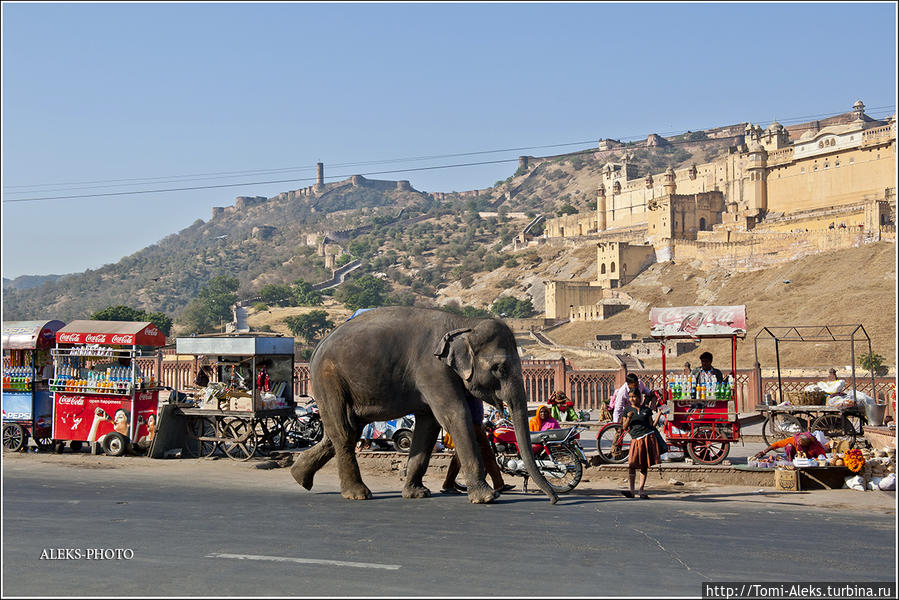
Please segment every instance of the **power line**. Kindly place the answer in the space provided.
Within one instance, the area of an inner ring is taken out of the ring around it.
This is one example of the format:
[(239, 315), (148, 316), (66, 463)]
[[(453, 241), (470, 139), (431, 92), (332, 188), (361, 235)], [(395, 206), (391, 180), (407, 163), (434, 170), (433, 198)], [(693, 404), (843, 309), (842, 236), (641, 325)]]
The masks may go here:
[[(80, 199), (142, 194), (227, 188), (232, 187), (313, 181), (316, 177), (297, 178), (212, 185), (115, 192), (36, 197), (13, 199), (3, 199), (4, 203), (67, 199)], [(403, 159), (388, 159), (351, 163), (336, 163), (335, 167), (386, 164), (384, 163), (415, 161), (486, 154), (578, 145), (595, 143), (594, 140), (481, 151), (412, 157)], [(356, 175), (366, 176), (402, 173), (507, 163), (516, 161), (516, 159), (508, 159), (401, 169), (346, 174), (330, 177), (336, 179)], [(235, 176), (242, 174), (262, 174), (295, 170), (310, 170), (311, 167), (292, 167), (279, 169), (242, 171), (236, 172), (221, 172), (222, 175)], [(692, 144), (707, 142), (713, 143), (721, 140), (713, 138), (702, 140), (682, 140), (668, 141), (666, 145)], [(846, 113), (829, 113), (823, 114), (783, 119), (784, 123), (818, 117), (831, 117)], [(571, 156), (598, 152), (594, 147), (567, 154)], [(138, 178), (131, 180), (125, 179), (104, 181), (127, 181), (140, 182), (163, 178)], [(120, 187), (126, 183), (107, 186), (91, 186), (87, 188), (69, 188), (72, 189), (96, 189), (100, 187)], [(12, 194), (32, 193), (36, 190), (17, 192), (8, 192), (4, 195)], [(615, 151), (628, 149), (627, 145), (609, 150)], [(871, 111), (877, 111), (893, 107), (874, 107)], [(810, 124), (806, 129), (816, 128), (815, 124)], [(637, 139), (642, 139), (647, 136), (633, 136)], [(633, 146), (629, 147), (635, 150), (640, 148)], [(64, 184), (43, 184), (49, 186)]]

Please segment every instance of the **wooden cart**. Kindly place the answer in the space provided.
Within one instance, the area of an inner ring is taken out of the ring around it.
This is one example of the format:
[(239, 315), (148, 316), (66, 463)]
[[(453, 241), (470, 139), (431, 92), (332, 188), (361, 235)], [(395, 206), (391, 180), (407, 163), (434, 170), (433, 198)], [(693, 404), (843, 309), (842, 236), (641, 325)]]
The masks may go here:
[[(208, 457), (220, 450), (234, 460), (246, 461), (259, 454), (265, 455), (272, 451), (284, 449), (286, 442), (286, 425), (295, 413), (295, 401), (293, 395), (294, 339), (280, 336), (234, 336), (176, 338), (177, 354), (189, 354), (207, 357), (214, 365), (214, 380), (206, 390), (207, 405), (194, 408), (180, 407), (176, 410), (186, 421), (185, 454), (194, 457)], [(267, 402), (277, 400), (274, 406)]]
[(208, 457), (213, 455), (220, 449), (229, 457), (235, 460), (246, 461), (258, 454), (266, 454), (272, 451), (284, 449), (286, 441), (285, 428), (287, 422), (294, 413), (294, 408), (290, 407), (282, 409), (251, 411), (216, 410), (195, 408), (182, 408), (178, 410), (185, 418), (187, 429), (185, 441), (185, 454), (194, 457)]
[(820, 430), (830, 439), (845, 439), (855, 446), (857, 438), (864, 435), (863, 426), (868, 424), (864, 409), (858, 406), (845, 408), (821, 405), (790, 405), (774, 406), (761, 404), (756, 406), (756, 410), (765, 416), (762, 432), (765, 443), (769, 444), (801, 432)]

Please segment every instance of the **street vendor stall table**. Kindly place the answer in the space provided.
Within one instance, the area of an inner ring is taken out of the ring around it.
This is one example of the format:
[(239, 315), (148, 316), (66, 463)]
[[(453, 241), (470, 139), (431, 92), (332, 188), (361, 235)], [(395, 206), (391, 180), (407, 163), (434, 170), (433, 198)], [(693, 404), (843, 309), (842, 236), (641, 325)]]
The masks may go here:
[(185, 454), (196, 457), (212, 456), (220, 449), (233, 460), (247, 460), (259, 453), (283, 449), (286, 443), (285, 426), (295, 412), (295, 401), (293, 395), (294, 339), (280, 336), (212, 336), (204, 337), (176, 338), (176, 352), (181, 354), (211, 357), (214, 361), (214, 379), (203, 391), (199, 407), (179, 407), (176, 412), (185, 419), (187, 429), (184, 447)]
[(3, 322), (2, 345), (4, 355), (2, 405), (3, 445), (5, 450), (18, 451), (27, 447), (29, 437), (33, 439), (39, 449), (49, 449), (52, 444), (51, 440), (53, 405), (48, 384), (53, 370), (43, 368), (52, 364), (48, 351), (54, 346), (56, 332), (66, 324), (60, 320), (45, 321), (21, 321)]
[(138, 368), (135, 359), (145, 356), (143, 348), (162, 347), (165, 343), (165, 335), (151, 322), (83, 320), (73, 322), (56, 331), (56, 346), (52, 351), (55, 375), (49, 386), (53, 394), (53, 441), (57, 452), (62, 452), (65, 443), (69, 442), (74, 451), (84, 442), (90, 443), (93, 454), (100, 448), (108, 455), (120, 456), (132, 448), (146, 448), (151, 443), (156, 431), (157, 410), (160, 392), (153, 377), (145, 377)]

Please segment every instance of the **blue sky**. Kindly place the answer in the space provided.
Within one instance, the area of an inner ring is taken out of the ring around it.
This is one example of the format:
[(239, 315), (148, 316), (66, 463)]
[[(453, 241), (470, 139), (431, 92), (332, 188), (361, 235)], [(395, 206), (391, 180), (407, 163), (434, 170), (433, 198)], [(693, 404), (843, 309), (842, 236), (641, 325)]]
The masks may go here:
[[(508, 163), (371, 177), (410, 180), (418, 190), (455, 191), (486, 187), (514, 172), (518, 154), (542, 155), (587, 148), (601, 138), (631, 139), (752, 121), (766, 126), (775, 117), (785, 124), (846, 111), (861, 98), (875, 117), (896, 113), (896, 7), (895, 3), (605, 4), (455, 4), (196, 4), (164, 3), (2, 4), (2, 80), (3, 276), (79, 272), (115, 261), (184, 228), (240, 195), (271, 195), (308, 185), (317, 161), (324, 162), (328, 180), (383, 170), (512, 158)], [(215, 189), (88, 198), (13, 202), (26, 198), (266, 181), (297, 178), (295, 183), (245, 185)], [(361, 165), (371, 161), (579, 142), (586, 144), (424, 161)], [(163, 182), (169, 177), (211, 173), (206, 178)], [(235, 171), (286, 170), (235, 176)]]

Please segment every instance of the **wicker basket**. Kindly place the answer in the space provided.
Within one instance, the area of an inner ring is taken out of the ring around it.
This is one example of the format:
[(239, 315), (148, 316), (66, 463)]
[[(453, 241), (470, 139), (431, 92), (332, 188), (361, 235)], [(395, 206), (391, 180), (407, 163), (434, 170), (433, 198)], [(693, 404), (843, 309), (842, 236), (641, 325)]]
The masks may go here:
[(827, 397), (826, 392), (817, 391), (813, 392), (805, 391), (791, 391), (789, 392), (785, 392), (786, 398), (792, 405), (806, 406), (815, 405), (824, 405)]

